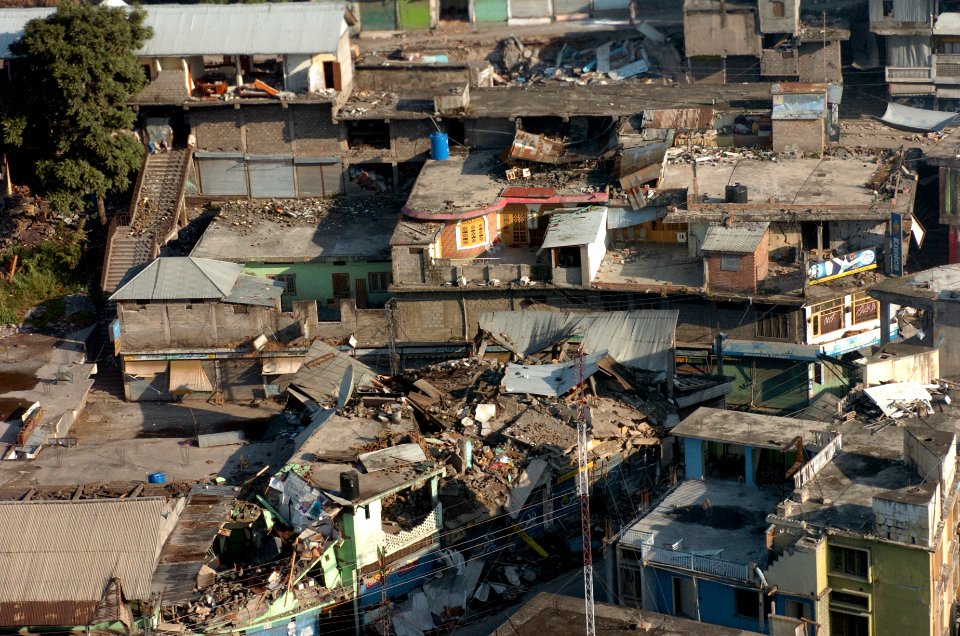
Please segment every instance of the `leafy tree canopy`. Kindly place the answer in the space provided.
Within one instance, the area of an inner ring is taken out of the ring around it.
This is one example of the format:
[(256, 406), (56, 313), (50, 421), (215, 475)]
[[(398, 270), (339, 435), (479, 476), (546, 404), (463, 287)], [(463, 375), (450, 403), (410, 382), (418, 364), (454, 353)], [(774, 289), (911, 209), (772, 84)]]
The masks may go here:
[(136, 113), (125, 104), (146, 85), (147, 80), (136, 58), (136, 52), (153, 33), (144, 24), (145, 13), (138, 8), (132, 10), (63, 2), (51, 16), (29, 22), (21, 39), (11, 45), (15, 75), (3, 107), (2, 122), (3, 142), (31, 150), (36, 155), (35, 174), (38, 188), (56, 211), (65, 212), (82, 208), (84, 195), (93, 193), (99, 196), (127, 190), (132, 174), (139, 169), (144, 147), (132, 133)]

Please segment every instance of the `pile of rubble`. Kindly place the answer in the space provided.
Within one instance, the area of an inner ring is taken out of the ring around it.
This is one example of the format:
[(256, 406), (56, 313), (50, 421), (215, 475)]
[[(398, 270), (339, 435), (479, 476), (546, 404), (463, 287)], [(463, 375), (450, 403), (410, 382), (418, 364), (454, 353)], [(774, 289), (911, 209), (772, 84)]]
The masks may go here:
[(213, 223), (232, 225), (239, 234), (253, 233), (265, 218), (289, 227), (304, 225), (315, 225), (319, 219), (330, 206), (330, 199), (317, 199), (276, 199), (234, 200), (210, 203), (209, 207), (217, 211), (217, 215)]
[(634, 33), (623, 34), (613, 39), (603, 36), (594, 36), (570, 38), (544, 43), (540, 46), (534, 43), (525, 45), (519, 38), (513, 35), (500, 41), (494, 54), (497, 64), (493, 79), (497, 84), (518, 85), (556, 81), (574, 83), (579, 85), (602, 84), (636, 78), (649, 82), (684, 81), (683, 64), (677, 49), (664, 34), (647, 24), (639, 24)]
[(52, 212), (44, 199), (31, 193), (27, 187), (15, 187), (13, 196), (4, 199), (0, 213), (0, 251), (13, 247), (32, 247), (45, 241), (55, 240), (58, 235), (58, 227), (62, 224), (72, 228), (77, 226), (77, 217), (64, 218)]

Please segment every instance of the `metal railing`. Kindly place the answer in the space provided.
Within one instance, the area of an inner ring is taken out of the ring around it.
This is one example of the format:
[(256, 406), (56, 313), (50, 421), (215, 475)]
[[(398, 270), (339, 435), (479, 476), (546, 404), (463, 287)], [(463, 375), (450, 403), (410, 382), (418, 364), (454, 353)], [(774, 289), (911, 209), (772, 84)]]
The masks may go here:
[(936, 54), (932, 56), (932, 66), (934, 70), (934, 81), (941, 81), (953, 83), (960, 82), (960, 55), (956, 54)]
[(932, 82), (934, 77), (934, 70), (932, 66), (918, 67), (893, 67), (887, 66), (885, 69), (885, 82), (914, 82), (919, 83)]
[(624, 533), (621, 543), (626, 547), (639, 547), (644, 563), (654, 563), (668, 566), (683, 570), (743, 581), (753, 581), (753, 575), (748, 565), (740, 564), (711, 557), (654, 545), (652, 534), (646, 532), (634, 530), (628, 530)]

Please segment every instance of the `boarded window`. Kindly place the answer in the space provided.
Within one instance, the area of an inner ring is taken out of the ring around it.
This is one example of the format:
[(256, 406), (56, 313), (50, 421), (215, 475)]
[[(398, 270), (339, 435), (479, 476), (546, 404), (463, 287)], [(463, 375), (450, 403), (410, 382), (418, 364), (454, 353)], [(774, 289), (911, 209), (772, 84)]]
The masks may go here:
[(739, 271), (741, 258), (739, 255), (725, 255), (721, 257), (721, 271), (726, 271), (735, 272)]
[(461, 221), (458, 227), (458, 233), (459, 247), (463, 248), (483, 245), (487, 242), (486, 233), (485, 217), (477, 217), (477, 218)]
[(393, 276), (391, 272), (372, 272), (368, 274), (368, 282), (370, 292), (387, 292)]
[(332, 273), (332, 280), (333, 294), (334, 298), (350, 298), (351, 293), (350, 282), (350, 277), (348, 273)]
[(768, 313), (760, 317), (755, 324), (755, 336), (759, 338), (786, 339), (789, 337), (789, 318), (788, 314), (774, 313)]
[(785, 17), (785, 0), (771, 0), (772, 15), (775, 17)]

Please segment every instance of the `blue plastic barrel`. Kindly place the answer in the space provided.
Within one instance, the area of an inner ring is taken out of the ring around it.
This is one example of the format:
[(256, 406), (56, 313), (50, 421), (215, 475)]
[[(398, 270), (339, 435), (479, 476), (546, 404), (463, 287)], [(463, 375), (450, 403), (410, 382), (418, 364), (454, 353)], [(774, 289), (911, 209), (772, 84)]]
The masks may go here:
[(161, 472), (156, 472), (148, 474), (148, 482), (152, 484), (164, 484), (166, 481), (166, 477), (165, 473)]
[(449, 145), (448, 134), (438, 131), (430, 134), (431, 152), (431, 159), (439, 161), (447, 160), (449, 157)]

